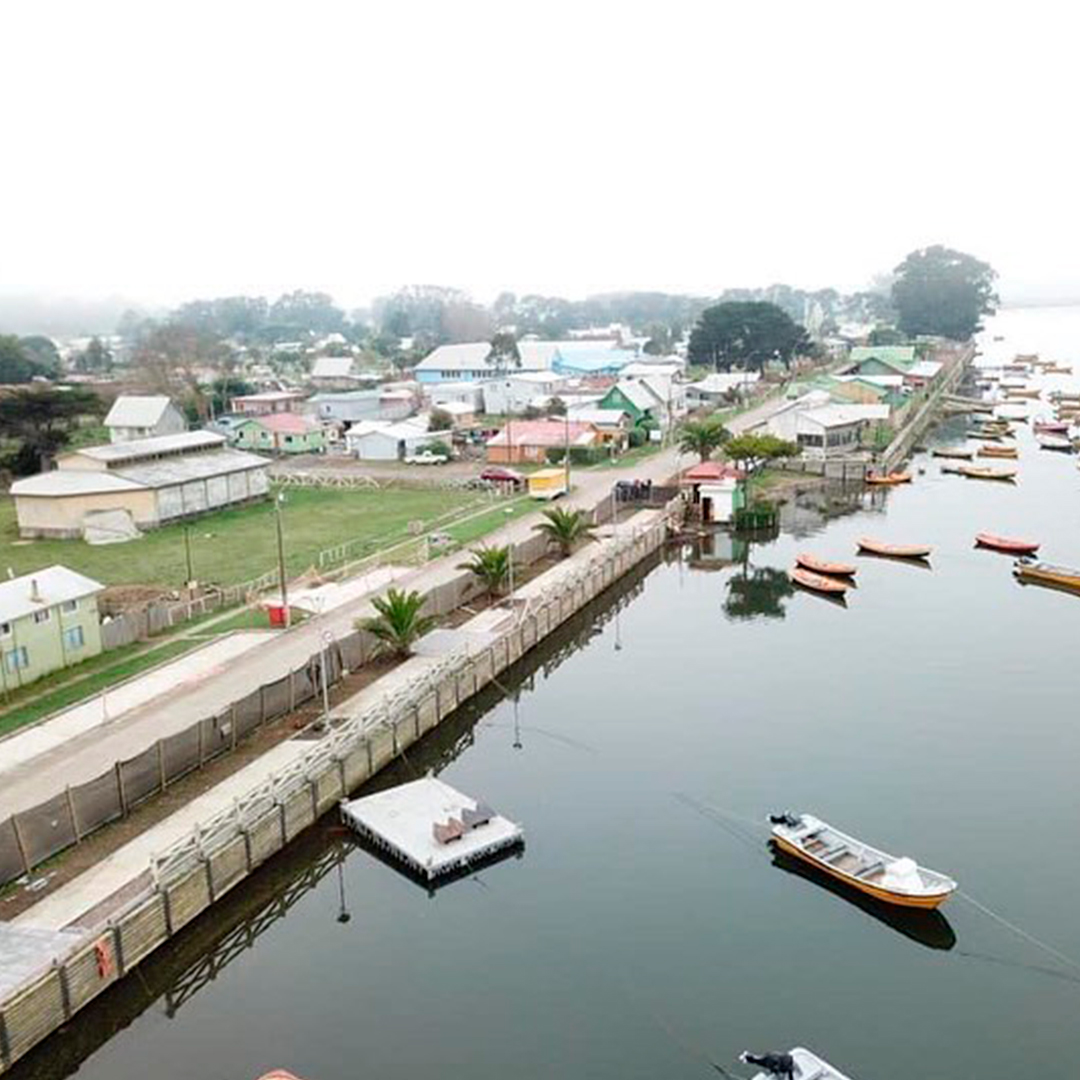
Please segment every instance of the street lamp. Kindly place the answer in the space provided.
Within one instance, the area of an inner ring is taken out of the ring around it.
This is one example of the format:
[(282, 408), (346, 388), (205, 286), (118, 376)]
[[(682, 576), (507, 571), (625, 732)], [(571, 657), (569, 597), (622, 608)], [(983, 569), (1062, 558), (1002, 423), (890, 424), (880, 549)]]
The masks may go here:
[(328, 692), (327, 663), (327, 646), (334, 642), (334, 634), (328, 630), (323, 630), (320, 636), (321, 675), (324, 721), (328, 723), (330, 710)]
[(277, 492), (274, 499), (280, 586), (285, 625), (287, 629), (291, 624), (290, 610), (288, 602), (286, 573), (284, 553), (283, 527), (282, 520), (281, 505), (284, 501), (284, 492)]
[(570, 494), (570, 429), (569, 410), (564, 415), (564, 483), (566, 496)]

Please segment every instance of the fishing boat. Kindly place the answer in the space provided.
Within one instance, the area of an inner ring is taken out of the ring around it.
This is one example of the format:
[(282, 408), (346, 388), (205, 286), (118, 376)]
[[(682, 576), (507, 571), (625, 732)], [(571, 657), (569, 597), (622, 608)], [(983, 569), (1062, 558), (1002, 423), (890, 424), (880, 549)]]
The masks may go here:
[(1067, 433), (1071, 424), (1067, 421), (1051, 421), (1043, 420), (1033, 422), (1033, 430), (1037, 433)]
[(784, 813), (770, 816), (773, 839), (780, 848), (859, 890), (880, 900), (906, 907), (937, 909), (956, 889), (958, 884), (944, 874), (921, 867), (911, 857), (897, 857), (841, 832), (813, 815)]
[(955, 467), (952, 471), (967, 478), (1012, 482), (1018, 474), (1018, 468), (1009, 466), (997, 468), (986, 466), (970, 465), (964, 464)]
[(757, 1066), (763, 1070), (753, 1076), (750, 1080), (852, 1080), (850, 1078), (810, 1051), (802, 1047), (795, 1047), (786, 1053), (768, 1052), (761, 1054), (755, 1054), (745, 1050), (738, 1058), (742, 1063)]
[(986, 458), (1005, 458), (1016, 459), (1018, 456), (1018, 451), (1016, 447), (1012, 446), (997, 446), (989, 444), (985, 444), (978, 450), (978, 456)]
[(976, 545), (1005, 553), (1017, 555), (1032, 555), (1037, 552), (1040, 546), (1039, 542), (1022, 539), (1005, 537), (987, 533), (978, 533), (975, 538)]
[(973, 458), (975, 453), (973, 450), (961, 447), (939, 447), (931, 449), (931, 456), (939, 458), (959, 459), (970, 460)]
[(841, 595), (845, 593), (849, 587), (849, 583), (837, 578), (811, 572), (797, 566), (790, 573), (791, 579), (797, 584), (808, 590), (833, 596)]
[(857, 566), (853, 564), (833, 562), (820, 559), (813, 555), (805, 553), (801, 553), (796, 556), (797, 565), (817, 574), (845, 577), (854, 576), (857, 571)]
[(1073, 370), (1072, 366), (1064, 365), (1050, 364), (1043, 367), (1043, 371), (1048, 374), (1072, 374)]
[(1041, 392), (1038, 388), (1022, 387), (1006, 387), (1004, 391), (1006, 398), (1036, 399), (1040, 397)]
[(931, 546), (915, 545), (899, 545), (872, 538), (862, 537), (857, 542), (859, 552), (867, 552), (892, 558), (925, 560), (930, 557), (932, 550)]
[(891, 486), (912, 482), (912, 475), (907, 472), (891, 472), (887, 474), (872, 473), (865, 476), (865, 483), (873, 485), (886, 486)]
[(1075, 591), (1080, 590), (1080, 569), (1064, 567), (1022, 557), (1014, 564), (1013, 573), (1020, 581), (1049, 585)]
[(1052, 391), (1049, 396), (1051, 401), (1060, 402), (1073, 402), (1080, 403), (1080, 392)]
[(1062, 435), (1046, 433), (1047, 434), (1041, 434), (1036, 438), (1041, 449), (1059, 451), (1071, 453), (1075, 450), (1072, 441), (1067, 437)]

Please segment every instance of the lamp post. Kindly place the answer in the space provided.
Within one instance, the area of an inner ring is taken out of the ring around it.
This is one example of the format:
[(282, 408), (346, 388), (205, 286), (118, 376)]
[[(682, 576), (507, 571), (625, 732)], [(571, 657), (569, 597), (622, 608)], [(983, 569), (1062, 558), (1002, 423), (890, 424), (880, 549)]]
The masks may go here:
[(286, 629), (291, 625), (290, 611), (288, 602), (286, 573), (284, 553), (283, 527), (281, 509), (281, 505), (284, 500), (284, 492), (278, 492), (275, 496), (274, 500), (280, 587)]
[(187, 573), (186, 584), (190, 587), (194, 579), (191, 545), (190, 534), (190, 526), (185, 523), (184, 530), (185, 552)]
[(320, 636), (320, 647), (321, 661), (320, 666), (324, 721), (328, 723), (330, 710), (328, 691), (327, 662), (327, 646), (335, 640), (332, 632), (328, 630), (323, 630)]
[(568, 496), (570, 492), (570, 427), (569, 414), (568, 410), (564, 416), (564, 480), (565, 492)]

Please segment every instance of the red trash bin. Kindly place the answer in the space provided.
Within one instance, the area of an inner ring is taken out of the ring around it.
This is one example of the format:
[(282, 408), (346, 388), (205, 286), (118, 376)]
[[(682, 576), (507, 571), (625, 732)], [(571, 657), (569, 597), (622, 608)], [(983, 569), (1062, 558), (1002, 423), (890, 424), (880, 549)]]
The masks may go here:
[(286, 623), (286, 610), (283, 605), (275, 604), (267, 605), (267, 609), (269, 620), (271, 626), (285, 627)]

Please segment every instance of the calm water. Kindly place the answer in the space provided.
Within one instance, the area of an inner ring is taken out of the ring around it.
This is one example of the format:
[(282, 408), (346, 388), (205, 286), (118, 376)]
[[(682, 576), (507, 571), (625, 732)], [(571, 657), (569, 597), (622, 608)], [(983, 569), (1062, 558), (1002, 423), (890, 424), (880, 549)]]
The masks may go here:
[[(1046, 558), (1080, 564), (1080, 475), (1072, 458), (1040, 451), (1021, 433), (1021, 483), (1012, 487), (943, 476), (928, 458), (912, 487), (870, 497), (814, 497), (839, 517), (788, 508), (792, 533), (737, 553), (725, 541), (648, 567), (617, 610), (599, 608), (552, 644), (515, 703), (491, 697), (445, 730), (413, 763), (444, 763), (443, 777), (525, 823), (526, 851), (431, 895), (324, 826), (117, 991), (104, 998), (15, 1072), (24, 1078), (65, 1076), (79, 1061), (86, 1080), (250, 1078), (277, 1064), (314, 1080), (413, 1079), (431, 1070), (473, 1080), (558, 1077), (703, 1077), (744, 1049), (809, 1044), (853, 1076), (878, 1080), (1056, 1075), (1076, 1057), (1080, 972), (1061, 965), (957, 899), (939, 920), (910, 920), (862, 906), (772, 862), (760, 821), (771, 809), (805, 809), (958, 878), (964, 890), (1067, 954), (1080, 958), (1080, 880), (1076, 648), (1080, 598), (1014, 583), (1010, 559), (972, 548), (977, 530), (1040, 537)], [(783, 574), (800, 548), (847, 559), (861, 534), (934, 544), (933, 570), (864, 558), (847, 609), (788, 588)], [(1004, 315), (993, 330), (1010, 340), (986, 349), (1032, 351), (1080, 362), (1080, 311)]]

